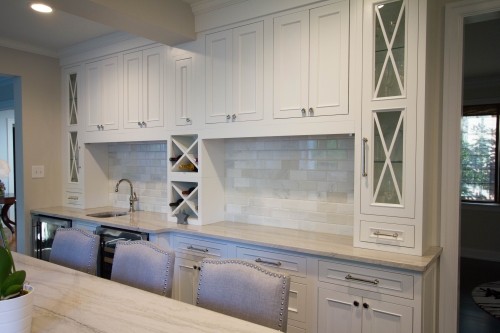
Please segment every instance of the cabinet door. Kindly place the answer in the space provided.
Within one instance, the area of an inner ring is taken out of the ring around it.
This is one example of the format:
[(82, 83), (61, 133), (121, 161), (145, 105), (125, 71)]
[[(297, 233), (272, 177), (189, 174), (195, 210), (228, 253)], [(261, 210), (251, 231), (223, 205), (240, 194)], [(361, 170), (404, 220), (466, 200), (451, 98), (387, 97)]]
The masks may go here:
[(81, 81), (81, 74), (80, 65), (75, 67), (69, 68), (63, 70), (63, 101), (64, 117), (66, 125), (71, 126), (75, 126), (79, 124), (79, 117), (80, 105), (78, 100), (79, 96), (79, 92)]
[(263, 59), (264, 55), (263, 50), (263, 22), (256, 23), (233, 29), (233, 35), (232, 39), (233, 47), (233, 86), (232, 101), (233, 105), (232, 110), (234, 117), (234, 121), (240, 121), (259, 120), (263, 119)]
[(80, 183), (80, 146), (78, 138), (78, 132), (74, 131), (70, 131), (68, 134), (68, 139), (69, 143), (68, 147), (69, 159), (67, 167), (68, 167), (68, 176), (67, 180), (69, 189), (79, 185)]
[(206, 35), (206, 51), (205, 55), (206, 59), (206, 83), (205, 87), (206, 91), (206, 123), (230, 122), (225, 116), (232, 114), (232, 34), (232, 30), (223, 31)]
[(177, 126), (192, 125), (192, 120), (194, 108), (193, 83), (193, 57), (182, 57), (175, 60), (175, 120)]
[(102, 123), (102, 89), (101, 70), (100, 61), (86, 64), (85, 70), (86, 76), (86, 104), (85, 102), (86, 110), (86, 127), (87, 131), (99, 131)]
[(301, 12), (274, 18), (274, 118), (282, 118), (303, 117), (307, 115), (302, 110), (306, 111), (308, 107), (309, 65), (309, 11)]
[(198, 276), (198, 270), (194, 268), (199, 266), (198, 262), (192, 260), (176, 257), (175, 262), (174, 276), (173, 293), (173, 298), (179, 301), (194, 305), (195, 305)]
[(142, 82), (143, 90), (142, 101), (143, 105), (142, 109), (143, 119), (146, 127), (162, 127), (164, 123), (164, 110), (163, 97), (164, 93), (163, 88), (163, 78), (164, 74), (163, 69), (163, 48), (162, 46), (143, 51), (143, 60), (142, 73), (143, 77)]
[[(327, 333), (362, 333), (362, 301), (361, 297), (354, 296), (344, 293), (331, 290), (327, 290), (319, 288), (318, 291), (318, 332)], [(358, 306), (354, 306), (355, 302), (357, 302)]]
[(364, 333), (412, 333), (413, 327), (413, 309), (409, 307), (380, 301), (378, 300), (373, 300), (364, 298), (363, 301), (369, 308), (363, 308), (362, 331)]
[(366, 214), (414, 218), (415, 196), (415, 165), (417, 153), (416, 136), (417, 55), (418, 37), (418, 2), (403, 0), (382, 2), (370, 0), (365, 2), (363, 40), (365, 47), (363, 58), (363, 89), (362, 136), (364, 141), (359, 143), (367, 149), (362, 157), (361, 213)]
[(130, 53), (124, 55), (124, 72), (123, 76), (124, 84), (124, 128), (141, 128), (142, 120), (142, 109), (143, 105), (142, 103), (143, 93), (141, 81), (142, 81), (143, 57), (142, 51)]
[(102, 120), (103, 130), (116, 130), (119, 126), (119, 98), (118, 63), (117, 56), (109, 59), (102, 60)]
[(309, 105), (308, 116), (324, 116), (342, 114), (348, 114), (349, 50), (349, 1), (344, 1), (310, 10), (310, 54)]

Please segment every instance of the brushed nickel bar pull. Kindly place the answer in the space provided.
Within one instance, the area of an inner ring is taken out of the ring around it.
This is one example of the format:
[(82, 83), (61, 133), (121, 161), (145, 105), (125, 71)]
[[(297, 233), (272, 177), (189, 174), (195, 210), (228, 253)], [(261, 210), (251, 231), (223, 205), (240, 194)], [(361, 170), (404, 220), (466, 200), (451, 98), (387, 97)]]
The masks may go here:
[(379, 236), (386, 236), (396, 238), (399, 236), (398, 233), (390, 234), (381, 233), (380, 231), (377, 231), (373, 233), (374, 235)]
[(188, 249), (201, 252), (209, 252), (209, 250), (207, 248), (203, 249), (194, 247), (191, 245), (186, 248)]
[(362, 168), (361, 173), (362, 177), (367, 177), (366, 166), (366, 144), (368, 140), (367, 138), (363, 138), (362, 141), (361, 151), (362, 157), (361, 162)]
[(377, 285), (379, 284), (379, 280), (377, 279), (373, 280), (369, 280), (353, 277), (352, 278), (351, 274), (349, 274), (344, 278), (347, 280), (353, 280), (363, 282), (369, 283)]
[(265, 261), (260, 258), (259, 258), (254, 261), (256, 262), (266, 264), (274, 265), (278, 267), (280, 267), (282, 265), (279, 261), (275, 263), (276, 262)]

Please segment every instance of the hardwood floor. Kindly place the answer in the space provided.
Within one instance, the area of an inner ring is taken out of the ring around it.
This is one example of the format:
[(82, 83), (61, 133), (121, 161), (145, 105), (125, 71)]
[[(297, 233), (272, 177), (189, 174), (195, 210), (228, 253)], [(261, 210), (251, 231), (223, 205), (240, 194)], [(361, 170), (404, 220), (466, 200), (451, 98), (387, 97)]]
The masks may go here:
[(500, 320), (495, 318), (484, 311), (476, 305), (472, 299), (471, 294), (474, 287), (483, 283), (495, 281), (500, 281), (500, 262), (492, 262), (465, 258), (461, 258), (460, 279), (460, 304), (459, 327), (459, 333), (500, 333)]

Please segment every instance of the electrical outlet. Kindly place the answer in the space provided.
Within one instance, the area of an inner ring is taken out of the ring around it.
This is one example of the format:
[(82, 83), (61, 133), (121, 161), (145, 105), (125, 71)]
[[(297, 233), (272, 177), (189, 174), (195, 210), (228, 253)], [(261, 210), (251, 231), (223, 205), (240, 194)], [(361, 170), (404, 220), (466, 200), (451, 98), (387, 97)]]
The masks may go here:
[(32, 166), (32, 178), (44, 178), (44, 166)]

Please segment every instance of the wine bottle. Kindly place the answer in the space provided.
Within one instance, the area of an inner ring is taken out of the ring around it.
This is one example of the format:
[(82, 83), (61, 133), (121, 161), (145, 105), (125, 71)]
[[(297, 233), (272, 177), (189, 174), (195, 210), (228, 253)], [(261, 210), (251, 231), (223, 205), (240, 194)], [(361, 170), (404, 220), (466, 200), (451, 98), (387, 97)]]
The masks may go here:
[(189, 164), (181, 165), (179, 165), (179, 169), (183, 170), (194, 171), (198, 171), (196, 167), (195, 168), (194, 164), (190, 163)]
[(180, 205), (183, 201), (183, 199), (178, 199), (176, 202), (170, 203), (169, 204), (170, 207), (176, 207)]
[(198, 163), (198, 158), (195, 158), (195, 162)]
[(187, 190), (181, 192), (183, 193), (181, 194), (188, 195), (195, 190), (195, 187), (192, 187)]
[(180, 155), (176, 157), (169, 158), (169, 161), (174, 162), (178, 161), (182, 156), (183, 155)]

